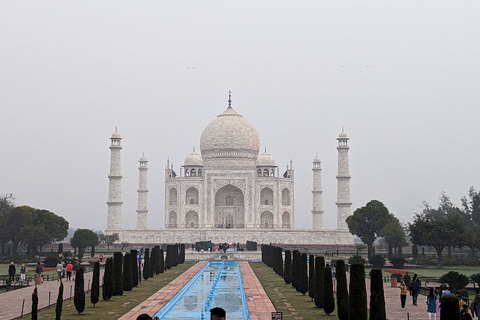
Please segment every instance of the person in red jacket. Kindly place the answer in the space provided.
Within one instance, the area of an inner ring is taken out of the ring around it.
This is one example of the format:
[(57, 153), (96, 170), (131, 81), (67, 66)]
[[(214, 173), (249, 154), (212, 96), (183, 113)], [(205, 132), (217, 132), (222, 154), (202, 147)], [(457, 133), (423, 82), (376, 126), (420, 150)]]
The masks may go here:
[(67, 277), (67, 281), (70, 281), (71, 279), (72, 272), (73, 270), (73, 266), (71, 262), (69, 261), (66, 267)]

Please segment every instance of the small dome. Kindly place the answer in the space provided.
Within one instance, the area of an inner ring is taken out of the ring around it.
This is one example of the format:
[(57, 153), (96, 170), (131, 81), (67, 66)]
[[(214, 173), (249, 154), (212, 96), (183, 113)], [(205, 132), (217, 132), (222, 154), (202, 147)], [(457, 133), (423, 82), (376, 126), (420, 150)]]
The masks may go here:
[(317, 156), (315, 156), (314, 160), (313, 158), (313, 163), (321, 163), (321, 159)]
[(257, 160), (257, 166), (276, 166), (273, 156), (267, 153), (260, 154)]
[(146, 158), (143, 154), (139, 161), (140, 162), (148, 162), (147, 158)]
[(201, 156), (197, 153), (194, 150), (193, 152), (189, 154), (186, 158), (184, 162), (184, 166), (203, 166), (203, 160)]
[(119, 134), (117, 130), (115, 130), (112, 134), (111, 139), (121, 139), (121, 135)]
[(254, 127), (231, 107), (228, 107), (223, 113), (217, 116), (204, 130), (201, 136), (200, 145), (202, 155), (205, 159), (212, 158), (243, 158), (256, 159), (259, 151), (260, 143), (258, 134)]
[(349, 138), (346, 132), (342, 131), (339, 135), (337, 139), (346, 139), (348, 140)]

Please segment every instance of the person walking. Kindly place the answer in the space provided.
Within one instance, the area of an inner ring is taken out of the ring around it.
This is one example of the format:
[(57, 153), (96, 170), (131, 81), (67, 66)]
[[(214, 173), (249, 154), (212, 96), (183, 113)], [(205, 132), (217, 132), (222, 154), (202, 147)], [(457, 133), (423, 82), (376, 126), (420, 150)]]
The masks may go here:
[(16, 270), (14, 262), (11, 262), (11, 265), (10, 263), (8, 271), (9, 275), (9, 281), (14, 282), (15, 280), (15, 276)]
[(460, 319), (463, 320), (473, 320), (472, 316), (470, 315), (468, 306), (466, 305), (464, 305), (460, 310), (461, 314), (459, 315), (461, 316)]
[(414, 277), (410, 284), (410, 289), (412, 296), (412, 304), (415, 306), (417, 306), (417, 302), (419, 287), (419, 282), (418, 277)]
[(403, 309), (405, 309), (406, 298), (408, 290), (408, 288), (405, 283), (404, 281), (401, 281), (400, 289), (401, 307)]
[(57, 277), (57, 281), (62, 281), (63, 266), (61, 262), (61, 260), (60, 260), (57, 265), (56, 267)]
[(472, 313), (475, 317), (476, 314), (477, 319), (480, 319), (480, 290), (478, 289), (476, 289), (476, 295), (472, 304)]
[(410, 288), (411, 278), (408, 271), (406, 271), (406, 273), (403, 277), (403, 282), (404, 280), (405, 284), (410, 292), (410, 296), (411, 294), (411, 292), (409, 288)]
[(43, 267), (42, 267), (40, 262), (38, 262), (35, 270), (37, 279), (35, 283), (36, 285), (39, 284), (43, 283), (42, 272), (43, 274)]
[(26, 269), (25, 264), (22, 264), (20, 268), (20, 273), (21, 279), (20, 277), (21, 282), (25, 281), (26, 275)]
[(437, 298), (437, 296), (435, 292), (433, 287), (431, 287), (429, 293), (426, 298), (427, 308), (428, 315), (429, 319), (430, 320), (432, 319), (432, 313), (434, 317), (434, 320), (436, 320), (437, 308), (436, 304)]
[(67, 277), (67, 281), (70, 281), (71, 279), (71, 277), (73, 269), (73, 265), (70, 260), (66, 266)]

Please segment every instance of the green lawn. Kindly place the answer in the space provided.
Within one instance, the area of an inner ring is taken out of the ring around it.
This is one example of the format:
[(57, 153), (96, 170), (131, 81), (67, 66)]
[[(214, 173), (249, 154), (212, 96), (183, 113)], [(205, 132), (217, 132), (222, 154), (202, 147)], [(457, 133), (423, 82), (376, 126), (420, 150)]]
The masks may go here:
[[(115, 320), (119, 318), (169, 283), (196, 263), (194, 262), (187, 262), (171, 269), (162, 274), (141, 282), (138, 287), (129, 292), (124, 292), (122, 296), (115, 296), (109, 301), (103, 301), (100, 296), (100, 300), (94, 308), (90, 302), (90, 293), (86, 293), (86, 302), (85, 311), (79, 316), (72, 300), (65, 300), (63, 303), (62, 320), (74, 319), (89, 320)], [(38, 318), (41, 319), (55, 319), (55, 307), (54, 305), (49, 308), (40, 312)]]
[(323, 311), (323, 309), (316, 308), (314, 302), (313, 303), (307, 293), (305, 296), (298, 292), (290, 285), (285, 284), (284, 280), (279, 276), (270, 268), (263, 263), (250, 263), (251, 266), (262, 285), (275, 307), (277, 311), (282, 312), (284, 319), (307, 320), (312, 320), (322, 318), (334, 320), (338, 320), (336, 309), (332, 315), (326, 315)]

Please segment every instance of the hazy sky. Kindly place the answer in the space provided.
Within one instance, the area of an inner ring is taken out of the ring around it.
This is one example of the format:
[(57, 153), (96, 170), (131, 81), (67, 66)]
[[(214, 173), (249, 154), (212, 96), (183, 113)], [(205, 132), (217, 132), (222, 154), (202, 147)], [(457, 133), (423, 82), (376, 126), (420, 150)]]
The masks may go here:
[(425, 201), (435, 204), (443, 190), (458, 204), (471, 186), (480, 188), (480, 124), (480, 1), (84, 1), (2, 1), (0, 6), (0, 194), (13, 193), (17, 203), (50, 210), (66, 218), (72, 227), (102, 229), (106, 228), (110, 137), (116, 126), (123, 137), (122, 163), (123, 227), (136, 227), (138, 161), (144, 151), (149, 161), (149, 227), (159, 228), (164, 226), (164, 171), (167, 158), (174, 162), (176, 172), (194, 145), (198, 151), (200, 136), (204, 128), (227, 107), (228, 90), (232, 90), (233, 107), (249, 121), (259, 133), (262, 151), (265, 145), (282, 170), (292, 157), (295, 169), (295, 228), (310, 228), (312, 204), (312, 160), (317, 152), (322, 160), (325, 220), (326, 228), (335, 228), (336, 222), (337, 137), (343, 126), (350, 137), (350, 158), (352, 211), (373, 199), (379, 200), (406, 223)]

